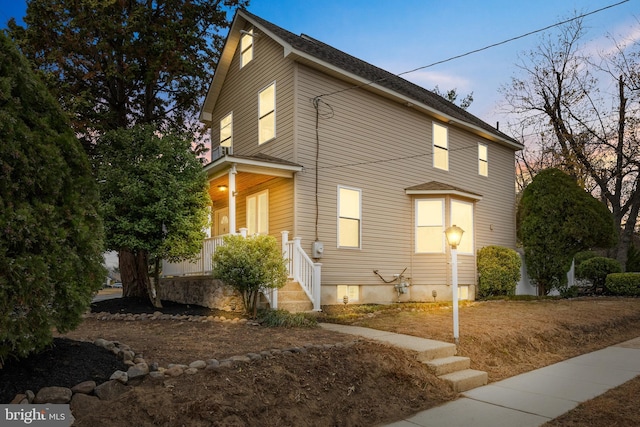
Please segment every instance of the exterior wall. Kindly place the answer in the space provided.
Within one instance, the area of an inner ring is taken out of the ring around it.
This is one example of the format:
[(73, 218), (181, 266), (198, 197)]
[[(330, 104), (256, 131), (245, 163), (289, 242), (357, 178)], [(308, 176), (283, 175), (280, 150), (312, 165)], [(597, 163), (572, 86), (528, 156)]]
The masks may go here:
[[(439, 254), (414, 254), (414, 198), (424, 197), (405, 195), (405, 188), (431, 181), (446, 183), (484, 196), (475, 206), (475, 250), (492, 243), (515, 248), (515, 212), (514, 153), (511, 148), (504, 147), (446, 123), (449, 134), (449, 171), (443, 171), (432, 166), (432, 129), (433, 119), (409, 107), (357, 88), (322, 98), (319, 131), (319, 202), (318, 239), (324, 243), (322, 262), (323, 304), (337, 304), (336, 285), (360, 285), (361, 302), (388, 302), (396, 300), (397, 294), (391, 285), (386, 285), (372, 271), (376, 270), (388, 280), (406, 268), (405, 276), (411, 278), (412, 285), (400, 300), (432, 300), (431, 291), (436, 290), (439, 297), (451, 299), (449, 253)], [(350, 86), (302, 65), (297, 65), (297, 104), (296, 162), (305, 166), (305, 173), (296, 176), (296, 198), (297, 220), (295, 232), (309, 248), (315, 238), (315, 156), (316, 150), (315, 111), (310, 100), (320, 94), (342, 90)], [(337, 249), (337, 188), (340, 184), (362, 190), (362, 245), (360, 249)], [(476, 266), (475, 254), (458, 254), (459, 285), (470, 285), (469, 298), (475, 298)], [(478, 142), (487, 143), (489, 152), (489, 177), (478, 175)], [(446, 221), (449, 226), (449, 211), (447, 202)]]
[(161, 300), (171, 301), (186, 304), (193, 304), (225, 311), (243, 312), (244, 308), (241, 295), (231, 287), (225, 284), (221, 281), (210, 277), (187, 277), (165, 278), (161, 279), (160, 296)]
[[(240, 70), (239, 51), (235, 54), (221, 92), (212, 115), (211, 135), (213, 148), (217, 146), (220, 140), (219, 131), (220, 120), (230, 112), (233, 111), (233, 153), (237, 155), (253, 155), (261, 153), (287, 160), (292, 160), (293, 144), (293, 67), (291, 61), (283, 59), (283, 48), (268, 37), (261, 35), (254, 40), (254, 59)], [(258, 146), (258, 92), (276, 81), (276, 138)]]

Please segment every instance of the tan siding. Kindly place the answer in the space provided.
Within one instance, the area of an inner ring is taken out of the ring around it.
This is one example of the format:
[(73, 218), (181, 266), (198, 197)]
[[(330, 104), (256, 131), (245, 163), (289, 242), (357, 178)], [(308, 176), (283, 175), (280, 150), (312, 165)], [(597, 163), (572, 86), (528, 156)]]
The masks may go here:
[[(407, 268), (406, 276), (411, 277), (413, 284), (450, 284), (449, 254), (435, 255), (414, 254), (413, 198), (405, 194), (405, 188), (430, 181), (437, 181), (453, 185), (484, 196), (475, 206), (476, 249), (487, 244), (515, 245), (513, 206), (514, 198), (513, 151), (444, 123), (449, 128), (450, 170), (445, 172), (432, 167), (431, 143), (432, 119), (407, 107), (358, 89), (323, 98), (322, 112), (332, 116), (320, 118), (319, 197), (320, 201), (319, 238), (326, 245), (323, 259), (323, 285), (351, 284), (384, 285), (372, 270), (377, 270), (387, 279)], [(296, 234), (308, 243), (314, 239), (315, 201), (315, 113), (310, 100), (315, 96), (348, 87), (303, 65), (298, 67), (296, 162), (305, 166), (305, 172), (297, 175), (297, 223)], [(337, 185), (362, 189), (362, 248), (358, 250), (336, 248), (337, 214)], [(475, 284), (475, 256), (460, 255), (459, 284)], [(477, 172), (477, 142), (487, 143), (489, 150), (489, 177), (480, 177)]]

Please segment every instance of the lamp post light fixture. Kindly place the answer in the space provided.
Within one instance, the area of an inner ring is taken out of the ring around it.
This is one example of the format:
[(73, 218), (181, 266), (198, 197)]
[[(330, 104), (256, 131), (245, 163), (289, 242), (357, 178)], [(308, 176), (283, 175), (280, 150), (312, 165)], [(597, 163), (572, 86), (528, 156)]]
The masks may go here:
[(453, 331), (454, 341), (456, 346), (459, 342), (458, 307), (458, 282), (457, 259), (457, 247), (460, 243), (464, 230), (454, 224), (445, 230), (445, 233), (448, 243), (451, 247), (452, 280), (453, 302)]

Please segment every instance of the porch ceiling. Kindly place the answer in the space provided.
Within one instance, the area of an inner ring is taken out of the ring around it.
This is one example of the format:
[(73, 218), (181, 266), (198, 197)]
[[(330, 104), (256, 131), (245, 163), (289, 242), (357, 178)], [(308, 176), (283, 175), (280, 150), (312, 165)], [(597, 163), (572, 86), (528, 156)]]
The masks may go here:
[[(236, 191), (240, 193), (246, 190), (276, 178), (274, 176), (244, 172), (239, 172), (236, 176)], [(229, 183), (228, 176), (224, 175), (210, 181), (209, 192), (212, 202), (222, 201), (228, 199)], [(220, 186), (224, 186), (226, 188), (221, 188)]]

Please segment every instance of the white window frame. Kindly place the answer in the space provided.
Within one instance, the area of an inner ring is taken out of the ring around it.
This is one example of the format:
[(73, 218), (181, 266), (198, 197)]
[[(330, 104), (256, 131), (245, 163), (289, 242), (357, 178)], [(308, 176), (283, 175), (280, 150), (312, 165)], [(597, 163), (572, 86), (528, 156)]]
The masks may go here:
[[(361, 249), (362, 245), (362, 189), (338, 185), (337, 190), (337, 247), (344, 249)], [(342, 219), (353, 220), (357, 220), (358, 224), (358, 246), (353, 246), (341, 245), (341, 228), (340, 224)], [(349, 216), (342, 216), (341, 205), (341, 190), (358, 192), (358, 210), (357, 217)]]
[(253, 28), (241, 34), (240, 43), (240, 69), (241, 69), (253, 60), (254, 54), (253, 50), (254, 46), (254, 32)]
[[(474, 237), (475, 205), (473, 202), (469, 202), (457, 199), (450, 199), (450, 225), (456, 225), (462, 228), (464, 231), (461, 241), (457, 248), (458, 254), (473, 255), (475, 252), (474, 248), (475, 246)], [(469, 207), (471, 212), (469, 223), (463, 220), (456, 216), (457, 213), (454, 207), (456, 204), (462, 206)]]
[[(258, 145), (261, 145), (270, 141), (276, 138), (276, 83), (275, 81), (260, 90), (258, 97)], [(265, 111), (264, 112), (261, 100), (263, 93), (273, 87), (273, 98), (272, 102), (273, 108)], [(263, 135), (263, 121), (268, 121), (272, 123), (273, 135)]]
[[(219, 146), (221, 147), (228, 148), (232, 149), (233, 145), (233, 112), (231, 112), (226, 115), (220, 120), (220, 137)], [(228, 134), (229, 136), (223, 139), (223, 130), (228, 128), (229, 132)], [(223, 123), (228, 119), (229, 123), (227, 124)]]
[[(269, 234), (269, 192), (268, 189), (246, 196), (246, 224), (248, 235), (261, 234)], [(251, 199), (255, 199), (255, 207), (256, 211), (254, 216), (250, 211), (251, 203)], [(261, 207), (260, 200), (265, 200), (265, 204), (265, 205)], [(263, 219), (264, 224), (264, 229), (261, 229), (261, 219)], [(265, 195), (265, 199), (260, 198)]]
[[(438, 123), (433, 122), (432, 131), (432, 139), (433, 167), (436, 168), (447, 171), (449, 170), (449, 152), (448, 129), (447, 127)], [(441, 141), (438, 137), (441, 133), (438, 129), (444, 130), (444, 141)], [(438, 159), (444, 156), (444, 165), (441, 165)]]
[(488, 177), (489, 164), (488, 161), (488, 145), (483, 143), (478, 143), (478, 174), (481, 176)]
[(360, 286), (356, 285), (337, 285), (336, 288), (337, 298), (337, 302), (344, 303), (344, 296), (346, 295), (348, 298), (348, 302), (355, 302), (359, 301)]
[[(445, 227), (445, 214), (446, 202), (445, 198), (419, 198), (414, 201), (415, 217), (415, 253), (422, 254), (428, 254), (445, 253), (445, 237), (444, 233)], [(419, 204), (422, 202), (439, 202), (441, 206), (440, 221), (439, 223), (422, 223), (419, 214)], [(421, 228), (438, 228), (437, 232), (432, 234), (439, 237), (440, 249), (435, 251), (419, 250), (422, 245), (419, 242)]]

